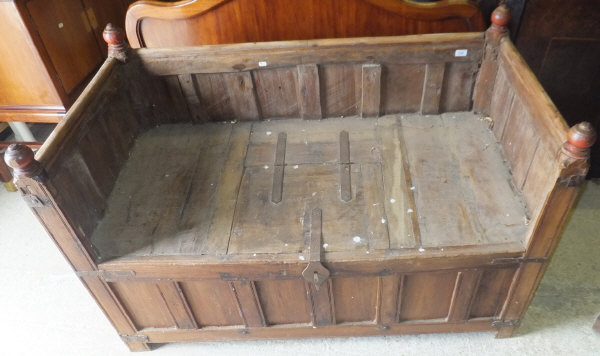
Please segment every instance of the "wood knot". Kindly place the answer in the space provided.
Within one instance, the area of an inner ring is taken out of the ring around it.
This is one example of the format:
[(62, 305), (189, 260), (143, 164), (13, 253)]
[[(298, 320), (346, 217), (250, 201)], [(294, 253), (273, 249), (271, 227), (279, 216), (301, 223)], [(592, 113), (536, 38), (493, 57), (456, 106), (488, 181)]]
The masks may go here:
[(492, 12), (491, 17), (492, 27), (496, 28), (497, 30), (501, 30), (506, 31), (506, 26), (509, 22), (511, 18), (510, 9), (505, 5), (503, 4), (499, 6)]
[(592, 125), (588, 122), (582, 122), (575, 125), (570, 128), (567, 135), (567, 142), (564, 143), (563, 148), (563, 152), (568, 156), (577, 159), (587, 159), (590, 155), (590, 149), (597, 139), (597, 134)]

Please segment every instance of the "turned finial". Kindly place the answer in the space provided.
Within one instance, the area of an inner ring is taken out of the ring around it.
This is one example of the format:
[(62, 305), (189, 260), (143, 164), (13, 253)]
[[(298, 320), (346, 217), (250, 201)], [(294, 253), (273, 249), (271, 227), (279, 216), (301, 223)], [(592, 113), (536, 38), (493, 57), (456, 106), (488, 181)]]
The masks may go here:
[(118, 59), (119, 61), (126, 62), (128, 53), (129, 47), (125, 39), (125, 32), (121, 28), (114, 26), (112, 23), (108, 23), (103, 32), (103, 38), (108, 45), (108, 56)]
[(13, 168), (13, 173), (15, 177), (25, 176), (31, 178), (41, 175), (43, 170), (41, 164), (35, 160), (33, 151), (27, 146), (20, 144), (11, 144), (6, 151), (4, 159), (7, 165)]
[(500, 43), (501, 38), (508, 34), (508, 30), (507, 26), (511, 18), (510, 9), (503, 3), (495, 9), (491, 15), (491, 25), (487, 32), (488, 35), (492, 43), (496, 45)]
[(563, 148), (563, 152), (568, 156), (575, 159), (587, 159), (590, 155), (590, 149), (597, 139), (597, 134), (592, 125), (588, 122), (582, 122), (575, 125), (570, 128), (567, 135), (567, 142), (564, 143)]

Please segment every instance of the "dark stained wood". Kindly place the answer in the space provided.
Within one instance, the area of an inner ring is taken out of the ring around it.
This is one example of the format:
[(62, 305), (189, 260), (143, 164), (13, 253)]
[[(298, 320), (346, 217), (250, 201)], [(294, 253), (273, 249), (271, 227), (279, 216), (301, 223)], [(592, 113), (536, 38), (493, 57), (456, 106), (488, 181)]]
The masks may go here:
[[(349, 1), (329, 0), (267, 0), (233, 1), (212, 0), (208, 1), (191, 1), (175, 6), (154, 1), (139, 2), (129, 9), (127, 16), (127, 30), (130, 43), (135, 47), (189, 46), (209, 44), (289, 40), (323, 38), (400, 35), (422, 33), (480, 31), (484, 29), (482, 16), (476, 5), (468, 1), (443, 2), (435, 4), (423, 4), (389, 0), (353, 0)], [(241, 14), (255, 14), (252, 16), (241, 16)]]
[(271, 195), (271, 201), (274, 203), (279, 203), (282, 199), (285, 158), (286, 143), (287, 137), (286, 133), (282, 132), (278, 134), (273, 174), (273, 185)]
[(298, 73), (296, 68), (272, 68), (274, 69), (256, 70), (252, 72), (259, 104), (263, 118), (299, 117), (299, 103), (297, 95), (298, 81)]
[(301, 65), (297, 67), (298, 73), (298, 101), (300, 109), (300, 116), (304, 119), (321, 119), (322, 115), (321, 108), (321, 93), (318, 68), (317, 65), (311, 64)]

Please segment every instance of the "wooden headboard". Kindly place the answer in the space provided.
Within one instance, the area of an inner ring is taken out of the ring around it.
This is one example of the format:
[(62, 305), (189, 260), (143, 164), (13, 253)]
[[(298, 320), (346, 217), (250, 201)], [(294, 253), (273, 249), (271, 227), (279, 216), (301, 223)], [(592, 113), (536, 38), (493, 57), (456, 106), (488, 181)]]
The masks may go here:
[(468, 0), (444, 0), (426, 3), (404, 0), (186, 0), (170, 3), (155, 1), (139, 1), (131, 5), (126, 16), (127, 37), (132, 47), (169, 47), (232, 43), (350, 37), (383, 36), (447, 32), (483, 31), (485, 26), (482, 15), (477, 5)]

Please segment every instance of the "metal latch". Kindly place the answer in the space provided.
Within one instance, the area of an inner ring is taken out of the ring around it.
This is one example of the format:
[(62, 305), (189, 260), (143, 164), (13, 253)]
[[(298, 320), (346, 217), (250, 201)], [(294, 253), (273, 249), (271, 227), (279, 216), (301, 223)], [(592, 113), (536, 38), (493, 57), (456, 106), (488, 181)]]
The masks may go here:
[(321, 284), (329, 278), (330, 274), (329, 270), (321, 264), (322, 227), (322, 210), (318, 208), (314, 208), (311, 213), (309, 244), (309, 263), (302, 273), (303, 277), (310, 283), (314, 284), (316, 289), (318, 290)]

